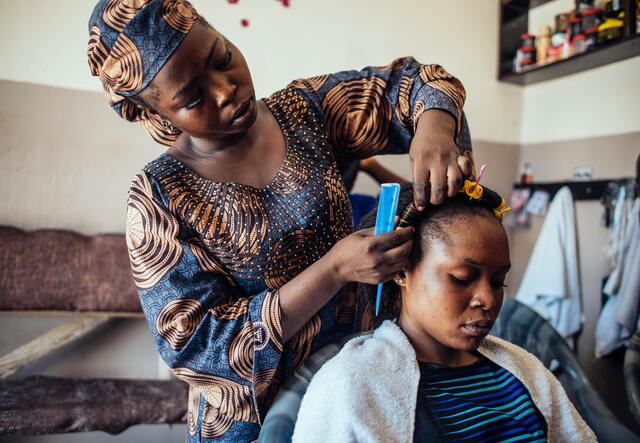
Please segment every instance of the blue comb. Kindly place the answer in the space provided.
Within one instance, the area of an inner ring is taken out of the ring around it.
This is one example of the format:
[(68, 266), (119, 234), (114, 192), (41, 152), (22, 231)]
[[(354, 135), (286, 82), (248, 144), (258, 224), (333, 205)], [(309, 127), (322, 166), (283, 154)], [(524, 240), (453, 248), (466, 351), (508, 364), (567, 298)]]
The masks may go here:
[[(400, 189), (400, 185), (396, 183), (385, 183), (381, 185), (374, 235), (378, 235), (384, 233), (391, 232), (393, 229)], [(376, 317), (378, 314), (383, 283), (379, 283), (377, 288), (376, 309)]]

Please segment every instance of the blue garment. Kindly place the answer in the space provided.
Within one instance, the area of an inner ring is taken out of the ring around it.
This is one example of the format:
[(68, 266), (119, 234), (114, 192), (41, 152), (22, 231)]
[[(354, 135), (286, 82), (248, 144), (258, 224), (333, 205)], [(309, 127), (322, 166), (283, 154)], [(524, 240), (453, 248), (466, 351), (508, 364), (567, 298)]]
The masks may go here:
[(458, 367), (451, 367), (429, 363), (419, 362), (420, 373), (414, 437), (415, 442), (427, 441), (426, 435), (433, 439), (434, 429), (433, 422), (439, 434), (438, 441), (508, 442), (546, 442), (545, 420), (535, 406), (526, 387), (507, 370), (497, 365), (482, 355), (474, 364)]
[(133, 273), (141, 302), (160, 354), (178, 377), (190, 383), (188, 441), (251, 441), (257, 439), (260, 423), (284, 379), (314, 351), (354, 330), (356, 305), (355, 289), (351, 284), (340, 291), (290, 340), (283, 344), (278, 289), (322, 256), (338, 241), (353, 231), (350, 202), (337, 163), (384, 153), (408, 153), (413, 132), (413, 124), (423, 110), (435, 108), (449, 111), (460, 124), (456, 139), (461, 153), (471, 154), (470, 138), (461, 110), (464, 91), (457, 81), (438, 66), (419, 64), (412, 58), (403, 58), (386, 67), (338, 73), (295, 82), (264, 100), (283, 132), (287, 148), (285, 160), (269, 184), (262, 189), (240, 184), (219, 182), (202, 177), (166, 152), (148, 165), (136, 177), (129, 192), (127, 238)]

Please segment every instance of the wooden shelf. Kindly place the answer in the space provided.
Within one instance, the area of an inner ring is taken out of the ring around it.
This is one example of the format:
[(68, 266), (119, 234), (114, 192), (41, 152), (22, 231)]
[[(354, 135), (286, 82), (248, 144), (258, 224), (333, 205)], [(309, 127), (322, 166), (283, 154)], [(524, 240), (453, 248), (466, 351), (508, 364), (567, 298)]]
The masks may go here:
[(520, 43), (520, 35), (528, 31), (528, 16), (531, 9), (553, 1), (554, 0), (500, 0), (500, 38), (499, 42), (498, 79), (505, 82), (521, 85), (528, 85), (581, 72), (640, 55), (640, 33), (636, 33), (636, 0), (625, 0), (623, 38), (615, 42), (604, 45), (582, 54), (563, 60), (529, 69), (524, 72), (518, 73), (512, 72), (512, 62)]
[(573, 57), (537, 67), (522, 73), (515, 73), (500, 75), (498, 80), (521, 85), (528, 85), (584, 71), (636, 56), (640, 55), (640, 35), (635, 35), (607, 45), (606, 45)]

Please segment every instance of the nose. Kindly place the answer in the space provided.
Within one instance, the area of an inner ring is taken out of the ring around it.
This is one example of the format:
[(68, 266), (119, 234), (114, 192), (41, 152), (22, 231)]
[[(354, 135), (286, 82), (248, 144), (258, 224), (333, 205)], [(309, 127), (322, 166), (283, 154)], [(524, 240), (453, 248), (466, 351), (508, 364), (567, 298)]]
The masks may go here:
[(484, 282), (477, 286), (475, 293), (472, 298), (470, 303), (472, 308), (480, 308), (486, 311), (492, 310), (496, 307), (498, 300), (497, 301), (498, 294), (494, 287), (492, 286), (490, 282)]
[(223, 75), (217, 73), (210, 76), (210, 92), (219, 109), (223, 108), (227, 105), (233, 102), (237, 87), (230, 79)]

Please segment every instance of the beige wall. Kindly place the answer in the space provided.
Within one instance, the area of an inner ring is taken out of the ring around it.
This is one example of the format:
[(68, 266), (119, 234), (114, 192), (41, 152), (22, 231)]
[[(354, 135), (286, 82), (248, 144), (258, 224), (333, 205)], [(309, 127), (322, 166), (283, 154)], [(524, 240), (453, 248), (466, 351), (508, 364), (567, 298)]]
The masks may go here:
[[(294, 0), (291, 7), (285, 8), (277, 1), (245, 0), (232, 5), (223, 0), (193, 0), (195, 7), (242, 50), (252, 71), (258, 97), (267, 95), (296, 78), (347, 69), (359, 69), (368, 65), (384, 65), (398, 56), (411, 55), (427, 63), (439, 63), (461, 78), (468, 91), (467, 111), (472, 131), (478, 138), (510, 143), (518, 142), (523, 89), (496, 81), (498, 16), (498, 2), (491, 0), (456, 0), (443, 2), (435, 0), (327, 0), (321, 3), (305, 0)], [(0, 79), (95, 91), (101, 90), (97, 80), (90, 77), (86, 60), (87, 24), (94, 2), (85, 0), (0, 0)], [(249, 28), (242, 28), (239, 23), (245, 17), (251, 21)], [(492, 104), (491, 113), (486, 108), (488, 103)]]
[[(640, 130), (640, 123), (638, 101), (640, 97), (640, 56), (573, 75), (528, 86), (523, 89), (522, 130), (520, 140), (521, 144), (527, 144), (579, 139), (636, 132)], [(554, 26), (554, 16), (559, 13), (571, 11), (575, 4), (574, 0), (555, 0), (532, 10), (529, 15), (529, 32), (537, 35), (539, 26), (546, 25)], [(604, 8), (604, 0), (595, 0), (596, 7)]]

